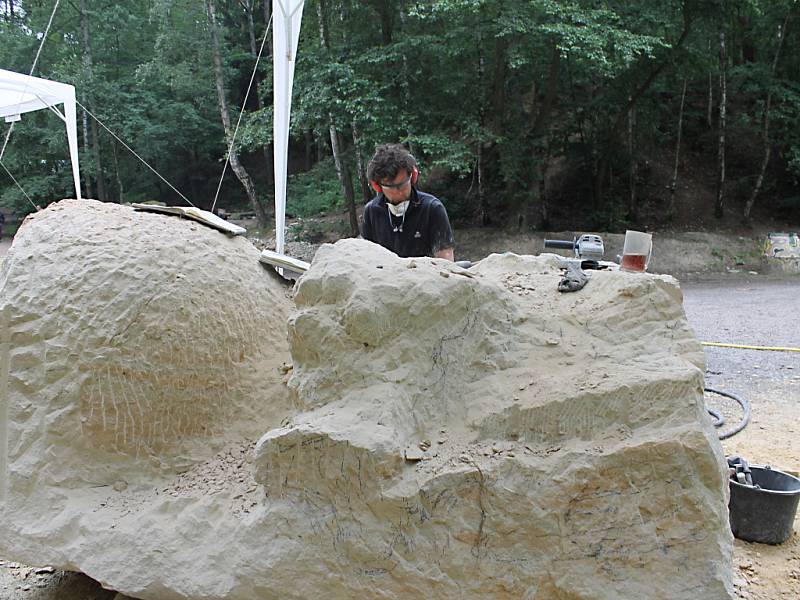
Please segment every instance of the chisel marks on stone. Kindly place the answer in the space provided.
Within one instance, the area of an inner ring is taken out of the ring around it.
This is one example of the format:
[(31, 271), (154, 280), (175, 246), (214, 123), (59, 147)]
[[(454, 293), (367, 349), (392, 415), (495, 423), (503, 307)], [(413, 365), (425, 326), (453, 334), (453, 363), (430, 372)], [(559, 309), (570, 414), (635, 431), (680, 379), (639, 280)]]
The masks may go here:
[[(230, 386), (225, 373), (186, 367), (182, 371), (154, 372), (113, 365), (93, 370), (86, 379), (80, 393), (81, 431), (97, 444), (109, 450), (137, 455), (157, 452), (165, 447), (190, 437), (208, 437), (214, 430), (214, 422), (229, 417), (230, 406), (224, 402), (225, 392)], [(198, 402), (199, 398), (209, 399), (209, 402)]]

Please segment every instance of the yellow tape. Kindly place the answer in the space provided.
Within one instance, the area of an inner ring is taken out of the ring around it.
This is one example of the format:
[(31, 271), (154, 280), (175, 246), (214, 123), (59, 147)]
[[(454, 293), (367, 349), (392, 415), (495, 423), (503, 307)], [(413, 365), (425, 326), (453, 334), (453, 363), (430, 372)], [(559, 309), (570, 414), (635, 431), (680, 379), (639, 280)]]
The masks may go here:
[(744, 349), (768, 351), (796, 352), (800, 352), (800, 348), (792, 347), (771, 347), (748, 345), (731, 344), (727, 343), (705, 342), (701, 342), (701, 345), (706, 346), (720, 347)]

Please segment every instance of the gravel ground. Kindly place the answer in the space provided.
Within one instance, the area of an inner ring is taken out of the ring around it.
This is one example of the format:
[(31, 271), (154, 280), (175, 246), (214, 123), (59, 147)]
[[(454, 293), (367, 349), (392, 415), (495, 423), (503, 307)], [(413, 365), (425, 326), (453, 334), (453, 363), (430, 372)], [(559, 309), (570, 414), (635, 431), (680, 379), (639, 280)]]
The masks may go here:
[[(800, 353), (706, 347), (706, 386), (741, 396), (751, 404), (752, 418), (746, 429), (722, 443), (726, 454), (742, 456), (752, 464), (768, 464), (777, 469), (797, 473), (800, 467)], [(700, 340), (745, 345), (789, 347), (800, 347), (800, 277), (775, 281), (752, 277), (711, 283), (683, 285), (686, 314)], [(797, 600), (800, 596), (800, 512), (794, 521), (794, 535), (782, 545), (772, 546), (735, 540), (733, 577), (737, 598), (756, 600)], [(727, 430), (741, 419), (742, 411), (735, 403), (717, 396), (708, 399), (708, 404), (721, 409), (728, 421), (723, 428)]]
[[(700, 341), (774, 347), (800, 347), (800, 276), (789, 279), (760, 281), (755, 279), (683, 285), (685, 311)], [(800, 353), (764, 351), (706, 347), (706, 384), (712, 387), (747, 393), (771, 390), (800, 380)], [(798, 400), (795, 389), (794, 401)]]

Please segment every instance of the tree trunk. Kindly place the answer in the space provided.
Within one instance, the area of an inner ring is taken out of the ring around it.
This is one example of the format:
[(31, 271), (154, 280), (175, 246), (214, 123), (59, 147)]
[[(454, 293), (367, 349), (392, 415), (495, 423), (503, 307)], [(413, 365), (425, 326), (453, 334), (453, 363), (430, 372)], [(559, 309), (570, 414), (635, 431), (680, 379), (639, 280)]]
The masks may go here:
[[(359, 229), (355, 201), (355, 197), (351, 173), (342, 156), (342, 142), (341, 137), (335, 125), (333, 114), (329, 112), (329, 127), (332, 152), (336, 170), (342, 190), (350, 219), (351, 235), (356, 238), (359, 234)], [(324, 0), (319, 0), (317, 4), (317, 11), (320, 41), (323, 48), (330, 54), (330, 45), (327, 25), (326, 4)]]
[[(255, 31), (254, 17), (255, 7), (255, 0), (248, 0), (242, 5), (246, 13), (251, 53), (255, 62), (258, 58), (258, 49)], [(269, 144), (265, 144), (262, 149), (265, 162), (265, 174), (268, 185), (274, 185), (272, 146)], [(258, 85), (261, 79), (256, 71), (253, 82), (255, 88), (258, 111), (264, 110), (264, 104), (260, 94)], [(267, 57), (271, 57), (272, 54), (268, 47)], [(268, 35), (266, 31), (264, 35)]]
[[(706, 118), (708, 129), (713, 129), (713, 73), (709, 70), (708, 79), (708, 86), (707, 105)], [(708, 39), (708, 54), (711, 55), (712, 49), (711, 39)]]
[(393, 14), (392, 7), (387, 0), (377, 0), (376, 10), (377, 10), (381, 25), (381, 38), (383, 47), (391, 44), (393, 40)]
[(637, 161), (635, 153), (634, 137), (636, 122), (635, 108), (631, 108), (628, 114), (628, 136), (629, 166), (629, 190), (628, 213), (628, 218), (634, 223), (638, 222), (638, 210), (636, 193), (637, 165)]
[[(553, 43), (551, 50), (551, 57), (548, 76), (547, 87), (544, 98), (540, 105), (533, 126), (532, 131), (535, 147), (539, 150), (534, 171), (536, 188), (538, 193), (539, 207), (539, 229), (547, 229), (549, 225), (548, 209), (546, 205), (545, 186), (545, 180), (549, 159), (549, 144), (546, 138), (546, 133), (548, 129), (550, 114), (555, 103), (559, 84), (561, 64), (561, 52), (557, 44)], [(529, 222), (533, 223), (532, 217)]]
[[(93, 154), (96, 167), (97, 200), (106, 201), (107, 197), (104, 179), (104, 170), (101, 157), (99, 137), (99, 133), (96, 121), (91, 118), (90, 124)], [(95, 107), (90, 101), (90, 106)]]
[(543, 158), (543, 162), (537, 166), (538, 176), (538, 185), (540, 213), (540, 230), (548, 230), (550, 226), (546, 193), (546, 176), (549, 158), (549, 152), (546, 151)]
[(356, 158), (356, 162), (357, 172), (362, 194), (362, 197), (365, 202), (370, 200), (373, 196), (373, 192), (369, 184), (364, 163), (361, 133), (360, 127), (354, 118), (352, 125), (352, 130), (354, 147)]
[[(86, 156), (88, 156), (90, 151), (89, 146), (90, 142), (89, 137), (89, 125), (88, 120), (89, 118), (86, 109), (82, 109), (81, 113), (82, 115), (82, 141), (83, 151)], [(87, 176), (83, 177), (85, 190), (84, 191), (86, 198), (90, 199), (93, 198), (93, 194), (91, 182), (91, 178)], [(88, 103), (84, 92), (81, 99), (83, 105), (86, 106)]]
[(333, 156), (338, 177), (342, 186), (348, 212), (350, 219), (351, 233), (353, 237), (359, 236), (359, 228), (357, 214), (355, 204), (355, 198), (351, 174), (342, 158), (341, 137), (335, 126), (331, 114), (330, 136)]
[(264, 208), (257, 198), (255, 187), (249, 175), (244, 167), (239, 161), (238, 154), (233, 144), (233, 134), (227, 102), (225, 95), (224, 78), (220, 53), (220, 48), (217, 31), (215, 8), (213, 0), (206, 0), (206, 5), (212, 40), (212, 56), (218, 102), (228, 148), (230, 154), (229, 159), (232, 169), (242, 185), (249, 200), (250, 204), (257, 216), (260, 226), (265, 227), (267, 223), (267, 217)]
[(738, 15), (739, 26), (742, 33), (741, 48), (741, 59), (743, 63), (751, 63), (755, 61), (756, 49), (755, 45), (753, 41), (754, 37), (750, 35), (752, 31), (752, 18), (750, 14), (746, 12), (743, 12)]
[(495, 53), (494, 76), (492, 84), (492, 97), (491, 101), (492, 109), (492, 115), (490, 119), (491, 128), (493, 132), (498, 135), (502, 135), (503, 130), (506, 96), (507, 53), (509, 45), (508, 38), (504, 36), (496, 38), (495, 43)]
[[(629, 100), (625, 108), (619, 112), (609, 132), (609, 143), (612, 143), (624, 124), (628, 112), (635, 107), (640, 99), (650, 88), (656, 79), (667, 66), (671, 64), (674, 56), (686, 40), (691, 29), (692, 17), (688, 6), (684, 3), (683, 10), (683, 29), (679, 38), (671, 48), (670, 55), (655, 68), (641, 85), (629, 96)], [(599, 160), (595, 177), (594, 194), (595, 203), (599, 203), (603, 194), (605, 178), (609, 170), (609, 152), (604, 152)]]
[(481, 224), (485, 227), (491, 224), (490, 211), (487, 203), (484, 185), (483, 160), (483, 144), (478, 144), (477, 169), (477, 174), (478, 194), (479, 204), (481, 215)]
[(720, 73), (719, 77), (720, 83), (719, 129), (718, 136), (718, 166), (717, 187), (715, 207), (715, 217), (720, 218), (724, 215), (725, 189), (725, 149), (727, 96), (726, 63), (725, 33), (720, 31), (720, 42), (719, 53)]
[(330, 46), (328, 37), (327, 16), (327, 9), (326, 0), (317, 0), (317, 8), (318, 24), (321, 46), (330, 54)]
[[(89, 24), (89, 18), (86, 9), (86, 0), (80, 0), (80, 25), (82, 36), (83, 46), (82, 59), (84, 71), (84, 81), (89, 81), (93, 83), (93, 65), (91, 49), (91, 40)], [(107, 199), (104, 181), (104, 175), (97, 123), (95, 119), (91, 119), (90, 123), (92, 151), (94, 159), (96, 172), (97, 192), (97, 199), (103, 201)], [(86, 98), (90, 109), (94, 109), (93, 96), (88, 93)]]
[(535, 148), (529, 177), (526, 177), (526, 183), (531, 190), (533, 198), (528, 203), (525, 213), (525, 220), (531, 229), (537, 223), (539, 230), (546, 230), (549, 226), (549, 216), (546, 193), (546, 174), (549, 164), (550, 152), (546, 141), (541, 141)]
[[(408, 61), (408, 57), (404, 49), (401, 56), (401, 88), (403, 100), (403, 107), (404, 115), (410, 115), (412, 112), (413, 101), (409, 82), (410, 80)], [(410, 153), (414, 155), (414, 148), (412, 140), (413, 132), (410, 119), (408, 119), (406, 124), (407, 144)], [(406, 22), (406, 16), (405, 7), (401, 1), (400, 10), (400, 23), (403, 28)]]
[(124, 189), (119, 169), (118, 159), (116, 151), (116, 144), (112, 144), (112, 153), (114, 161), (115, 173), (116, 180), (118, 191), (118, 195), (117, 202), (121, 204), (123, 202), (124, 194)]
[(272, 16), (272, 4), (271, 0), (262, 0), (262, 6), (263, 10), (264, 20), (265, 27), (269, 26), (270, 21)]
[(676, 139), (675, 156), (673, 172), (670, 187), (670, 198), (668, 208), (668, 216), (673, 217), (675, 210), (675, 196), (677, 184), (679, 166), (682, 129), (686, 91), (687, 87), (687, 81), (684, 77), (680, 104)]
[[(478, 95), (478, 116), (481, 129), (486, 128), (486, 82), (485, 53), (481, 29), (477, 27), (477, 51), (478, 59), (476, 64), (477, 70), (476, 74)], [(474, 173), (474, 178), (477, 184), (477, 195), (481, 226), (486, 227), (491, 223), (490, 211), (486, 201), (485, 189), (483, 183), (483, 151), (485, 143), (479, 136), (476, 146), (476, 159)]]
[(713, 128), (713, 76), (709, 72), (708, 83), (708, 94), (707, 113), (706, 118), (709, 129)]
[(320, 161), (322, 156), (331, 153), (329, 145), (329, 136), (320, 135), (314, 137), (315, 147), (315, 157), (316, 161)]
[(309, 171), (312, 167), (314, 163), (314, 159), (315, 141), (312, 128), (306, 128), (304, 131), (304, 170)]
[[(745, 221), (749, 221), (752, 208), (763, 184), (765, 174), (771, 155), (771, 146), (769, 138), (769, 133), (770, 113), (772, 94), (772, 86), (770, 86), (765, 103), (762, 124), (762, 141), (764, 148), (764, 153), (758, 177), (755, 185), (749, 198), (746, 203), (743, 215)], [(778, 34), (779, 38), (778, 44), (772, 64), (771, 77), (774, 79), (789, 19), (788, 13)]]
[(533, 127), (533, 136), (540, 136), (546, 131), (549, 120), (550, 113), (555, 103), (558, 87), (560, 74), (561, 58), (561, 52), (557, 44), (553, 44), (551, 51), (551, 59), (549, 69), (547, 87), (544, 100), (540, 105)]

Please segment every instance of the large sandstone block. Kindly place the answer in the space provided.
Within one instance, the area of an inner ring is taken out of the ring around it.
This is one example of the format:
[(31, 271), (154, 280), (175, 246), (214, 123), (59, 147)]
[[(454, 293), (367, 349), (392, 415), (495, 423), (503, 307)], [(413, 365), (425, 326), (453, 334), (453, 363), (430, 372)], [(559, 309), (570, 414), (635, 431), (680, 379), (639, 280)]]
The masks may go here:
[[(176, 598), (534, 598), (539, 599), (730, 598), (730, 533), (727, 523), (727, 482), (720, 445), (703, 412), (702, 352), (684, 318), (678, 285), (669, 277), (599, 271), (581, 292), (563, 295), (555, 291), (560, 274), (554, 257), (491, 256), (469, 271), (433, 259), (401, 259), (367, 241), (347, 240), (322, 248), (295, 290), (296, 309), (290, 313), (280, 285), (260, 267), (249, 243), (172, 220), (168, 236), (155, 236), (152, 224), (166, 219), (97, 204), (64, 203), (27, 224), (1, 274), (2, 364), (8, 366), (0, 408), (1, 465), (0, 553), (10, 558), (77, 569), (133, 597), (157, 600)], [(58, 233), (73, 250), (69, 269), (40, 249)], [(137, 410), (113, 412), (96, 399), (111, 396)], [(205, 324), (191, 334), (183, 329), (187, 310)], [(290, 355), (293, 366), (287, 388), (282, 383), (280, 365)], [(29, 284), (45, 279), (61, 282), (59, 294)], [(153, 432), (189, 411), (160, 437)], [(130, 309), (140, 298), (151, 298), (146, 310)], [(113, 287), (98, 302), (99, 280)], [(133, 253), (121, 234), (141, 240)], [(192, 267), (173, 258), (194, 253)], [(191, 346), (191, 361), (180, 354), (186, 343)], [(148, 261), (126, 259), (149, 251)], [(32, 308), (44, 295), (48, 309)], [(52, 347), (69, 349), (65, 360)]]
[(730, 598), (730, 535), (726, 505), (727, 483), (720, 446), (703, 412), (702, 351), (683, 317), (681, 291), (671, 277), (597, 271), (584, 291), (565, 295), (555, 291), (560, 275), (555, 257), (490, 256), (469, 272), (433, 259), (401, 259), (365, 242), (345, 241), (320, 249), (311, 270), (299, 281), (289, 327), (294, 366), (290, 385), (303, 412), (261, 439), (256, 450), (256, 480), (264, 484), (272, 511), (285, 513), (290, 523), (281, 532), (294, 542), (280, 563), (282, 572), (299, 562), (307, 584), (296, 597), (311, 596), (321, 580), (332, 597), (370, 597), (375, 589), (387, 597), (630, 598)]

